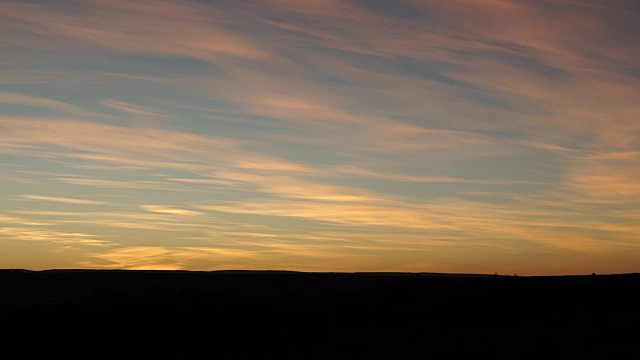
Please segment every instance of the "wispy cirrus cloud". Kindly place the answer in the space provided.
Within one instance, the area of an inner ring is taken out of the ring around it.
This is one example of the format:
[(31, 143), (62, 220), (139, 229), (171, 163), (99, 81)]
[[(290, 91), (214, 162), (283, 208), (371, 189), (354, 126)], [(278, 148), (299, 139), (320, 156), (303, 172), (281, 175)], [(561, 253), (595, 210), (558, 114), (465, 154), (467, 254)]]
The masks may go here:
[[(7, 173), (0, 177), (0, 223), (35, 231), (45, 226), (51, 239), (79, 232), (119, 244), (109, 255), (92, 254), (85, 266), (141, 268), (172, 268), (288, 265), (308, 269), (321, 267), (323, 257), (332, 269), (348, 269), (350, 259), (361, 268), (420, 268), (420, 259), (440, 269), (485, 269), (495, 263), (505, 268), (537, 267), (525, 254), (550, 259), (544, 270), (559, 269), (564, 258), (573, 270), (636, 252), (634, 242), (638, 229), (633, 220), (639, 209), (637, 178), (639, 144), (638, 59), (638, 7), (630, 2), (549, 1), (545, 2), (459, 0), (378, 2), (322, 0), (305, 1), (279, 0), (208, 2), (66, 0), (54, 3), (7, 1), (3, 4), (1, 83), (8, 87), (0, 96), (4, 107), (0, 121), (0, 162)], [(55, 204), (82, 205), (87, 212), (51, 210)]]
[[(141, 2), (134, 4), (123, 1), (115, 1), (107, 3), (92, 1), (81, 3), (70, 1), (61, 6), (46, 6), (13, 2), (8, 2), (4, 8), (6, 16), (15, 21), (6, 24), (8, 28), (15, 27), (27, 30), (36, 40), (49, 37), (60, 41), (70, 39), (116, 50), (143, 54), (191, 56), (208, 60), (212, 60), (219, 56), (231, 56), (251, 59), (265, 57), (263, 53), (248, 40), (233, 34), (211, 21), (211, 17), (225, 18), (221, 12), (195, 2), (179, 3), (165, 1), (161, 3)], [(153, 41), (159, 37), (164, 38), (161, 42)]]
[(97, 246), (109, 245), (110, 242), (100, 239), (100, 237), (96, 235), (77, 232), (69, 232), (59, 231), (43, 228), (37, 228), (37, 229), (22, 227), (4, 227), (0, 229), (0, 233), (6, 240), (21, 241), (46, 242), (68, 245)]
[(150, 212), (167, 214), (178, 215), (188, 216), (201, 215), (202, 213), (191, 210), (178, 208), (174, 207), (159, 205), (141, 205), (141, 208)]
[(163, 115), (150, 109), (146, 107), (142, 106), (121, 101), (111, 100), (103, 100), (101, 105), (118, 110), (131, 115), (138, 116), (150, 116), (155, 118), (162, 117)]
[[(189, 268), (190, 263), (202, 261), (209, 265), (214, 264), (219, 268), (223, 269), (230, 268), (238, 268), (238, 262), (257, 255), (250, 251), (234, 249), (208, 248), (175, 248), (140, 246), (134, 247), (126, 247), (93, 254), (95, 261), (87, 261), (84, 265), (92, 268), (96, 267), (107, 268), (139, 270), (181, 270)], [(214, 259), (222, 259), (217, 261)]]
[(38, 107), (45, 108), (67, 113), (76, 113), (81, 112), (81, 109), (71, 104), (59, 101), (17, 93), (2, 92), (0, 95), (0, 103)]
[(71, 204), (90, 205), (103, 205), (108, 203), (100, 201), (72, 198), (61, 197), (41, 195), (23, 195), (22, 198), (32, 200), (47, 201), (54, 202)]

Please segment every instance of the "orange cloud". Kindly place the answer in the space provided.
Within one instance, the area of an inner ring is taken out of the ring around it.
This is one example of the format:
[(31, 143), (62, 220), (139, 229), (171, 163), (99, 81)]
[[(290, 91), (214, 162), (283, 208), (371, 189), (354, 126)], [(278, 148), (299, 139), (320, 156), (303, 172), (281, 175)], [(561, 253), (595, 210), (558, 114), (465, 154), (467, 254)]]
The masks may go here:
[(83, 112), (78, 107), (64, 102), (21, 94), (16, 93), (0, 92), (0, 103), (17, 104), (45, 108), (57, 111), (73, 113)]
[(90, 200), (82, 199), (71, 198), (61, 197), (50, 196), (36, 195), (23, 195), (22, 197), (26, 199), (33, 200), (38, 200), (56, 202), (73, 204), (90, 205), (102, 205), (107, 204), (106, 202)]
[(132, 3), (124, 1), (111, 1), (107, 3), (99, 1), (85, 1), (74, 9), (81, 13), (66, 12), (67, 7), (43, 6), (13, 2), (6, 3), (4, 7), (5, 15), (23, 23), (22, 27), (31, 32), (55, 39), (72, 38), (112, 49), (145, 54), (190, 56), (213, 62), (221, 56), (229, 56), (252, 59), (262, 59), (268, 56), (248, 40), (216, 26), (212, 18), (224, 19), (223, 15), (209, 7), (199, 5), (195, 2), (143, 1)]
[[(0, 117), (0, 153), (7, 194), (0, 221), (9, 224), (1, 234), (12, 241), (45, 240), (49, 249), (76, 249), (75, 245), (119, 245), (113, 252), (97, 252), (83, 258), (87, 266), (146, 268), (269, 266), (274, 263), (311, 269), (323, 260), (331, 269), (392, 267), (418, 269), (422, 261), (439, 268), (502, 266), (536, 268), (527, 257), (550, 259), (546, 269), (558, 268), (564, 258), (573, 270), (597, 257), (622, 260), (625, 251), (637, 254), (639, 185), (638, 58), (636, 14), (620, 3), (572, 1), (543, 2), (464, 0), (438, 1), (411, 0), (387, 4), (389, 11), (338, 0), (271, 0), (221, 5), (191, 1), (112, 1), (88, 0), (63, 3), (4, 1), (1, 43), (7, 46), (0, 82), (23, 92), (0, 92), (0, 102), (10, 104)], [(130, 245), (145, 238), (140, 232), (181, 240), (180, 247)], [(98, 202), (67, 189), (108, 190), (109, 203)], [(51, 211), (52, 203), (92, 206), (88, 212)], [(175, 65), (188, 60), (204, 66), (205, 70)], [(149, 70), (147, 66), (164, 61), (166, 66)], [(47, 99), (51, 89), (65, 89)], [(171, 193), (164, 201), (155, 195)]]
[(202, 213), (190, 210), (177, 208), (175, 207), (159, 205), (141, 205), (140, 207), (145, 210), (152, 212), (159, 213), (175, 215), (182, 215), (186, 216), (201, 215)]

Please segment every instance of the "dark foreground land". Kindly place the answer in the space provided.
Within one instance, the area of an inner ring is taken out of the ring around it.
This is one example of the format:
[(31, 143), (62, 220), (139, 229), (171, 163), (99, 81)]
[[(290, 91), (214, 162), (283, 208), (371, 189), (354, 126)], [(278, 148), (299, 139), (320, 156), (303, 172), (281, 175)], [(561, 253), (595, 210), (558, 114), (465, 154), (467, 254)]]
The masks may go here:
[(16, 359), (285, 359), (640, 359), (640, 274), (538, 277), (426, 274), (250, 272), (104, 271), (59, 270), (43, 271), (0, 270), (0, 318), (3, 330), (2, 351)]

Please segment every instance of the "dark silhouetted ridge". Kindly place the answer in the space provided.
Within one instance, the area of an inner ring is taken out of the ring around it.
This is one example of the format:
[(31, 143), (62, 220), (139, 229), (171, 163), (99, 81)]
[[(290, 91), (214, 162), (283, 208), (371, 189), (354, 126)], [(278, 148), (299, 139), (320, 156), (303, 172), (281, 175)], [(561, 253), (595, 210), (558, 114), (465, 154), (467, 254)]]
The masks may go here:
[(549, 276), (508, 276), (477, 274), (399, 273), (312, 273), (289, 271), (243, 271), (78, 270), (74, 269), (37, 271), (7, 269), (0, 271), (0, 315), (8, 335), (4, 336), (5, 352), (19, 350), (23, 358), (90, 358), (96, 355), (118, 358), (134, 356), (168, 359), (284, 359), (361, 359), (595, 359), (640, 358), (640, 274)]

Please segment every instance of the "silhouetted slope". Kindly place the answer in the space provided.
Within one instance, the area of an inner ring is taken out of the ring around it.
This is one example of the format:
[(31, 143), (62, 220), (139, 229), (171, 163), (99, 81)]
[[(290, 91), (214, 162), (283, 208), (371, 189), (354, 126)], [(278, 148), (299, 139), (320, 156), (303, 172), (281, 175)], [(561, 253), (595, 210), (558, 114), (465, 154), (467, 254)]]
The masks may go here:
[(0, 271), (0, 285), (4, 295), (0, 301), (5, 328), (12, 330), (5, 343), (20, 349), (24, 355), (72, 358), (89, 357), (94, 354), (124, 357), (140, 356), (166, 359), (225, 358), (271, 358), (324, 359), (328, 358), (515, 359), (604, 359), (640, 357), (640, 308), (640, 278), (639, 274), (553, 277), (453, 276), (430, 274), (357, 274), (275, 272), (70, 271)]

